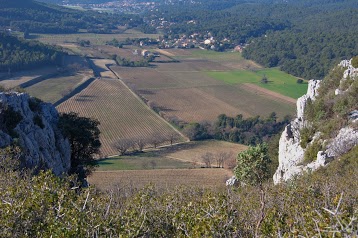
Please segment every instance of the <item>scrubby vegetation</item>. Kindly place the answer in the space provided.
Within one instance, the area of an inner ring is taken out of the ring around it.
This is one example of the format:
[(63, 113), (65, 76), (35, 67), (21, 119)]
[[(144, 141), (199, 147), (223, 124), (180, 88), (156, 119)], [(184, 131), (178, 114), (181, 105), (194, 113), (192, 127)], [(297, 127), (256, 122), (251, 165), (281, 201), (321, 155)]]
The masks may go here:
[[(0, 237), (112, 237), (116, 236), (131, 237), (253, 237), (257, 223), (261, 215), (260, 193), (257, 187), (248, 185), (225, 191), (204, 190), (196, 188), (170, 188), (163, 190), (150, 186), (141, 190), (119, 186), (114, 190), (107, 192), (101, 192), (92, 187), (79, 189), (74, 177), (57, 178), (49, 172), (43, 172), (31, 177), (31, 171), (18, 171), (13, 159), (16, 155), (16, 151), (2, 150), (0, 156), (0, 216), (1, 224)], [(274, 186), (268, 183), (263, 184), (266, 191), (264, 211), (264, 218), (257, 231), (260, 237), (295, 237), (299, 236), (312, 237), (353, 237), (357, 233), (358, 199), (357, 179), (358, 147), (355, 147), (351, 152), (318, 171), (286, 184)]]
[[(349, 113), (352, 111), (357, 109), (358, 101), (357, 94), (358, 96), (358, 80), (346, 79), (340, 85), (344, 69), (340, 67), (337, 67), (331, 71), (329, 75), (323, 80), (319, 89), (318, 96), (315, 101), (308, 101), (308, 102), (305, 112), (305, 117), (311, 124), (301, 130), (301, 146), (304, 148), (310, 143), (317, 132), (320, 132), (320, 139), (326, 139), (331, 138), (337, 134), (340, 128), (349, 125)], [(318, 147), (324, 146), (317, 141), (314, 145), (310, 146), (306, 153), (305, 157), (309, 162), (311, 156), (306, 154), (317, 151)], [(335, 95), (335, 90), (338, 88), (346, 92), (339, 95)]]

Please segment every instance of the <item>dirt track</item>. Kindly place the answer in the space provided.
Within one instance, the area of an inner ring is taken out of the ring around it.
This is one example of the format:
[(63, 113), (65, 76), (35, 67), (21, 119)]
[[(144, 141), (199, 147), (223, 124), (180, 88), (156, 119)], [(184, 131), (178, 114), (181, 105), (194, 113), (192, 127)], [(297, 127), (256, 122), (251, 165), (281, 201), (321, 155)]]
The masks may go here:
[(290, 97), (277, 93), (267, 89), (262, 88), (256, 85), (248, 83), (244, 83), (243, 86), (244, 89), (253, 90), (257, 92), (265, 94), (269, 96), (289, 103), (296, 104), (296, 99), (294, 99)]

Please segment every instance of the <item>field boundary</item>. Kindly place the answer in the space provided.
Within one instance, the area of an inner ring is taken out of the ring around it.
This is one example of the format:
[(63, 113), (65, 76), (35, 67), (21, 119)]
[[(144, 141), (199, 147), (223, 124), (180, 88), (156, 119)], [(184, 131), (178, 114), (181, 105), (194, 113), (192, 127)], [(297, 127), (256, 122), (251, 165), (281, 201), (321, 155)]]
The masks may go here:
[(296, 99), (286, 96), (276, 92), (272, 91), (268, 89), (263, 88), (254, 84), (248, 83), (243, 83), (242, 85), (241, 83), (243, 89), (252, 90), (262, 93), (275, 98), (282, 100), (291, 104), (296, 104)]
[(54, 103), (52, 104), (56, 107), (62, 103), (66, 101), (72, 97), (79, 93), (89, 86), (92, 82), (93, 82), (98, 78), (92, 77), (90, 77), (90, 78), (86, 80), (80, 84), (75, 88), (68, 94), (63, 97)]
[(22, 88), (26, 88), (34, 85), (43, 81), (47, 80), (47, 79), (55, 77), (61, 75), (61, 73), (56, 72), (58, 73), (56, 73), (45, 75), (40, 76), (30, 80), (24, 83), (17, 85)]
[(148, 106), (141, 98), (126, 85), (118, 74), (108, 66), (106, 64), (106, 66), (117, 78), (124, 86), (126, 88), (132, 93), (140, 102), (141, 103), (151, 110), (156, 116), (162, 120), (168, 125), (175, 131), (184, 138), (187, 142), (190, 141), (188, 137), (187, 137), (183, 134), (176, 128), (162, 117), (159, 115)]

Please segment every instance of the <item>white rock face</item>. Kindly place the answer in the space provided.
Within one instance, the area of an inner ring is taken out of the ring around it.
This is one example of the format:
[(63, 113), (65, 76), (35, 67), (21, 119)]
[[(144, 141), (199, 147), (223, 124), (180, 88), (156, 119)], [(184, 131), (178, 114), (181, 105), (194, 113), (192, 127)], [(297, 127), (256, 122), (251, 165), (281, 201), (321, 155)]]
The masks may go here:
[(313, 102), (318, 94), (318, 90), (320, 86), (321, 81), (319, 80), (310, 80), (308, 86), (307, 94), (304, 95), (298, 99), (296, 104), (297, 106), (297, 118), (304, 120), (304, 109), (306, 108), (307, 102), (310, 98)]
[(347, 79), (349, 77), (357, 77), (358, 75), (358, 68), (354, 68), (351, 63), (352, 59), (350, 60), (344, 60), (339, 63), (339, 66), (346, 68), (348, 68), (344, 71), (343, 78), (343, 79)]
[[(307, 101), (310, 100), (314, 101), (317, 96), (321, 81), (315, 80), (310, 80), (309, 83), (307, 94), (300, 97), (297, 101), (297, 118), (292, 121), (285, 129), (281, 136), (279, 144), (279, 166), (276, 171), (273, 178), (275, 184), (288, 180), (306, 171), (314, 171), (330, 162), (334, 157), (339, 156), (347, 152), (356, 145), (358, 144), (358, 130), (351, 127), (342, 128), (336, 137), (326, 142), (326, 151), (322, 151), (318, 152), (316, 160), (304, 166), (299, 164), (303, 162), (305, 150), (300, 145), (300, 130), (305, 126), (309, 126), (309, 122), (304, 119), (304, 112), (307, 105)], [(358, 70), (351, 66), (351, 61), (343, 61), (338, 65), (347, 68), (344, 73), (343, 81), (349, 76), (352, 78), (358, 76)], [(352, 121), (356, 120), (355, 115), (357, 113), (353, 111), (349, 118)], [(346, 93), (337, 89), (336, 91), (336, 95)], [(316, 140), (319, 136), (319, 131), (315, 136)]]
[(234, 176), (231, 177), (231, 178), (226, 181), (226, 186), (234, 186), (238, 184), (238, 181), (236, 177)]
[[(22, 149), (23, 155), (22, 161), (24, 165), (31, 168), (36, 166), (47, 169), (52, 169), (55, 174), (58, 175), (68, 172), (70, 165), (70, 146), (68, 140), (64, 138), (57, 127), (58, 117), (59, 119), (58, 113), (52, 105), (47, 103), (38, 103), (38, 110), (32, 111), (29, 104), (30, 95), (23, 93), (0, 93), (0, 114), (6, 107), (10, 107), (15, 111), (19, 112), (22, 116), (22, 119), (14, 129), (18, 136), (19, 144)], [(6, 132), (0, 130), (0, 146), (3, 147), (10, 145), (13, 140)], [(41, 119), (43, 125), (42, 128), (33, 121), (35, 116)]]

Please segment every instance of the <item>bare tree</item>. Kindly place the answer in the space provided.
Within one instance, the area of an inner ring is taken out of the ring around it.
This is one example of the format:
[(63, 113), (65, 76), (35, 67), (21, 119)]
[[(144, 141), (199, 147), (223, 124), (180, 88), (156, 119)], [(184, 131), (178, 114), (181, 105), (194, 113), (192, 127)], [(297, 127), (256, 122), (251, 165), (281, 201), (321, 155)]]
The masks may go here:
[(114, 144), (114, 146), (116, 149), (120, 154), (120, 155), (124, 155), (128, 150), (128, 149), (132, 147), (133, 143), (134, 142), (130, 139), (121, 139), (117, 141)]
[(142, 152), (144, 148), (147, 144), (148, 143), (147, 140), (146, 140), (142, 138), (138, 138), (134, 139), (134, 146), (136, 146), (136, 147), (140, 153), (141, 152)]
[(227, 161), (231, 158), (233, 158), (233, 153), (231, 152), (219, 152), (216, 156), (217, 167), (222, 168), (224, 168), (224, 165), (226, 161)]
[(174, 132), (170, 134), (167, 136), (167, 138), (169, 141), (171, 145), (174, 145), (172, 144), (180, 139), (180, 136), (178, 135), (179, 134)]
[(159, 135), (155, 134), (151, 136), (151, 139), (149, 139), (149, 144), (153, 145), (154, 148), (157, 148), (158, 145), (164, 141), (164, 138)]
[(214, 157), (212, 153), (208, 152), (204, 154), (201, 157), (202, 160), (205, 164), (207, 168), (211, 168)]

